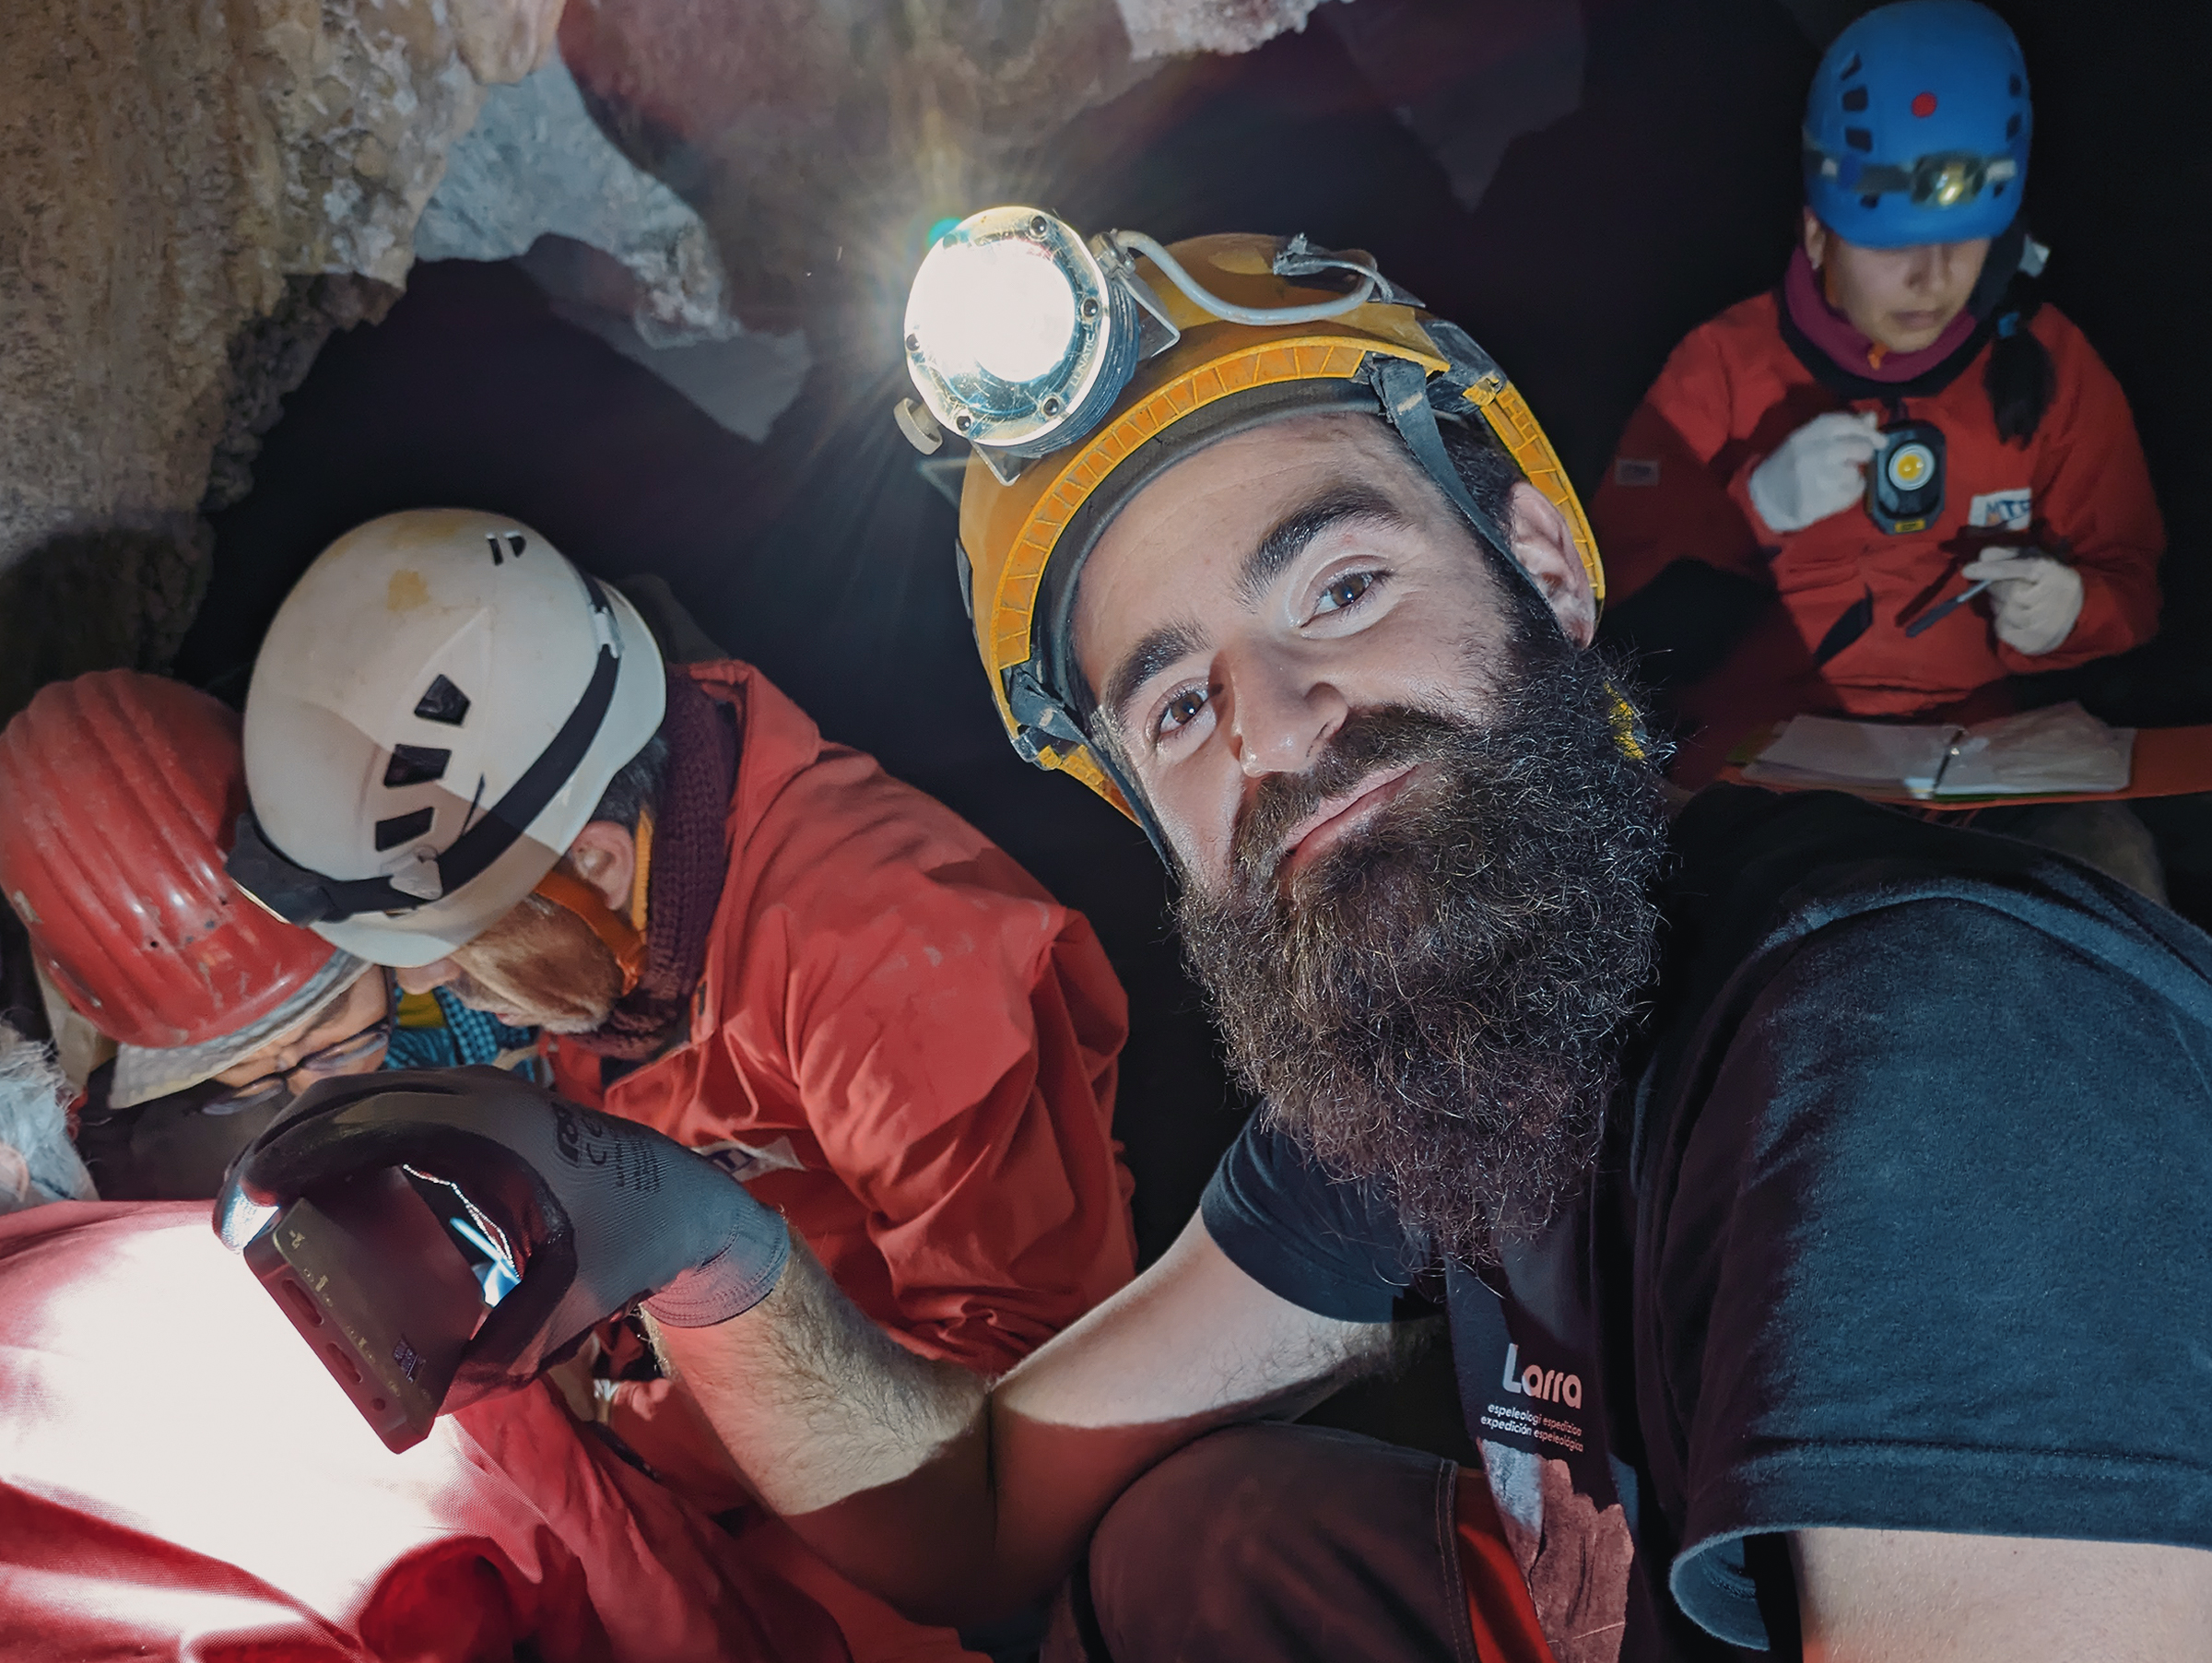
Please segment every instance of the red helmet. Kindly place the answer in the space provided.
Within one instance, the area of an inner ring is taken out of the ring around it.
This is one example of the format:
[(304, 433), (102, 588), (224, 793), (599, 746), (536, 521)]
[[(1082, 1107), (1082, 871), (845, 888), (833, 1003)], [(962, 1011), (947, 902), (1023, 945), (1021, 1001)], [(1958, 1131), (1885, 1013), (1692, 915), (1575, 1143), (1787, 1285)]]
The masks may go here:
[(265, 911), (235, 888), (222, 864), (246, 801), (239, 716), (214, 699), (172, 679), (125, 670), (105, 670), (44, 687), (0, 734), (0, 888), (28, 928), (38, 964), (74, 1008), (105, 1033), (128, 1046), (186, 1047), (251, 1030), (297, 995), (333, 961), (332, 944)]

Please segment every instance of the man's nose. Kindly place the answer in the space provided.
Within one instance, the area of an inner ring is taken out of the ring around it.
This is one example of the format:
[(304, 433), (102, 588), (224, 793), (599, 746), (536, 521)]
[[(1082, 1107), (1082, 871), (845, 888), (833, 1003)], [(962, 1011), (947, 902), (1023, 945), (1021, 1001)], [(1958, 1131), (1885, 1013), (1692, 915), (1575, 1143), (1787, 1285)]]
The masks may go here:
[(451, 958), (442, 958), (418, 967), (402, 967), (394, 970), (394, 977), (403, 991), (409, 994), (421, 994), (454, 980), (460, 974), (459, 968)]
[(1348, 702), (1329, 678), (1288, 661), (1256, 661), (1232, 669), (1230, 679), (1230, 718), (1241, 769), (1248, 776), (1307, 772), (1348, 714)]

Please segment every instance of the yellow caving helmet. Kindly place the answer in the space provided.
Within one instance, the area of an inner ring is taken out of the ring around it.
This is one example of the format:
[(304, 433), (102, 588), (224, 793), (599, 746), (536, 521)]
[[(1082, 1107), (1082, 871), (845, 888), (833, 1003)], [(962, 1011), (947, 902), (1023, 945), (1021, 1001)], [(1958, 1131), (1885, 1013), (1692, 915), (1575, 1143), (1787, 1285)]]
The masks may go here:
[(971, 442), (959, 500), (959, 561), (965, 601), (998, 710), (1018, 752), (1039, 767), (1069, 773), (1155, 832), (1079, 722), (1088, 704), (1070, 642), (1077, 576), (1097, 538), (1143, 485), (1206, 442), (1293, 415), (1337, 408), (1382, 416), (1477, 529), (1510, 558), (1511, 538), (1474, 500), (1446, 454), (1437, 420), (1475, 418), (1565, 519), (1599, 602), (1604, 573), (1588, 519), (1556, 453), (1520, 394), (1475, 340), (1382, 278), (1369, 257), (1263, 235), (1212, 235), (1163, 247), (1142, 234), (1113, 231), (1085, 242), (1061, 221), (1030, 207), (1001, 207), (973, 215), (937, 242), (916, 275), (906, 318), (906, 359), (923, 403), (902, 402), (898, 424), (918, 449), (935, 452), (949, 427)]

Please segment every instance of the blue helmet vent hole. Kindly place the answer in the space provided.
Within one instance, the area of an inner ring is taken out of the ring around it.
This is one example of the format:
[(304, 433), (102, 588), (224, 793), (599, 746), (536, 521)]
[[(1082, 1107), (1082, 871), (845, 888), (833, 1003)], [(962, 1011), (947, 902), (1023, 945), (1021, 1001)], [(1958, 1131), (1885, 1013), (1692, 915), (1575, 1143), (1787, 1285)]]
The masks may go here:
[(1863, 152), (1871, 152), (1874, 147), (1873, 136), (1869, 130), (1862, 127), (1847, 127), (1844, 134), (1846, 143), (1852, 147)]
[(1868, 107), (1869, 96), (1867, 88), (1862, 86), (1847, 89), (1841, 96), (1841, 102), (1843, 109), (1851, 112), (1862, 112)]

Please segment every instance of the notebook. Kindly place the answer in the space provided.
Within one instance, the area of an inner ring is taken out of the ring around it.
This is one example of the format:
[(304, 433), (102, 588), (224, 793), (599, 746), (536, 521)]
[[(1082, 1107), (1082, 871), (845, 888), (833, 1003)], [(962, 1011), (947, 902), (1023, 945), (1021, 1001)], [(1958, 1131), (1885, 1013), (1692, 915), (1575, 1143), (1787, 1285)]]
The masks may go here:
[(2130, 782), (2135, 729), (2108, 727), (2074, 702), (1964, 727), (1942, 724), (1894, 725), (1803, 715), (1793, 718), (1741, 773), (1751, 783), (1897, 792), (1925, 799), (2112, 792), (2124, 790)]

